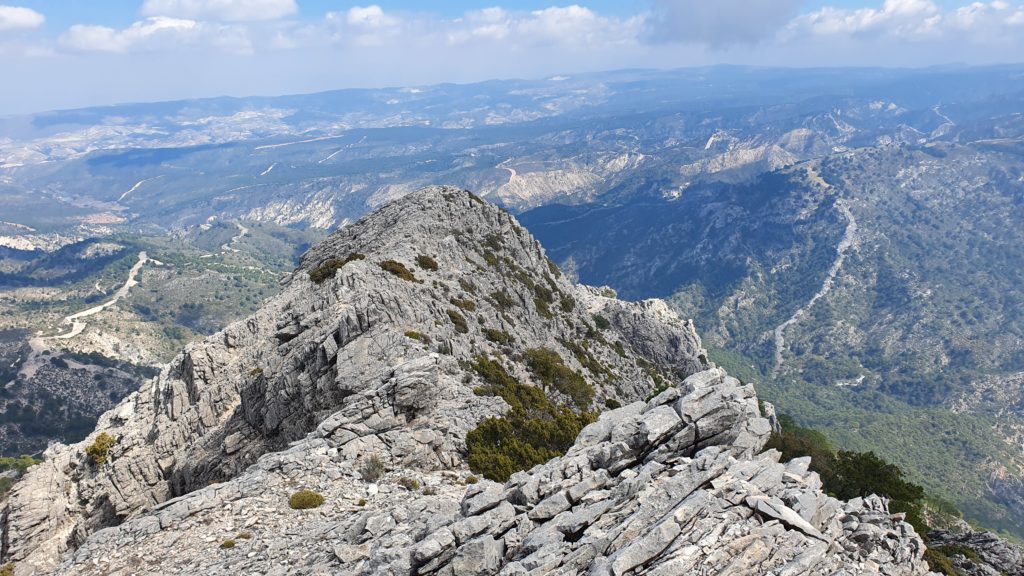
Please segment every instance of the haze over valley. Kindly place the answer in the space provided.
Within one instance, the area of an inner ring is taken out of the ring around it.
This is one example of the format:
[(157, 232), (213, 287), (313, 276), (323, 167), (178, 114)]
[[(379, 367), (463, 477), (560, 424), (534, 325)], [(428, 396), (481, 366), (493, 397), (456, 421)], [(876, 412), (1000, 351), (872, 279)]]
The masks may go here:
[[(283, 75), (277, 56), (330, 47), (350, 58), (353, 77), (370, 78), (385, 61), (395, 66), (383, 87), (307, 91), (306, 62), (281, 79), (281, 95), (197, 97), (237, 90), (246, 67), (198, 82), (189, 99), (139, 97), (140, 102), (22, 112), (49, 79), (20, 67), (25, 91), (0, 102), (15, 112), (0, 116), (0, 576), (54, 573), (238, 573), (280, 564), (285, 573), (531, 574), (560, 568), (564, 573), (655, 574), (713, 566), (722, 573), (1024, 574), (1024, 356), (1024, 64), (1016, 64), (1024, 7), (1000, 1), (961, 7), (923, 0), (888, 0), (879, 7), (724, 2), (725, 22), (691, 2), (655, 2), (636, 15), (621, 7), (419, 12), (355, 6), (319, 17), (290, 0), (251, 4), (148, 0), (127, 27), (73, 24), (57, 36), (41, 7), (0, 7), (0, 62), (50, 55), (40, 72), (78, 59), (83, 71), (147, 68), (179, 40), (187, 47), (168, 79), (210, 54), (209, 73), (240, 57)], [(308, 529), (289, 531), (291, 513), (324, 505)], [(498, 62), (521, 62), (485, 75), (467, 52)], [(940, 64), (955, 38), (963, 39), (963, 64)], [(416, 69), (439, 54), (446, 70)], [(133, 93), (112, 77), (110, 95)], [(874, 46), (894, 48), (885, 62)]]

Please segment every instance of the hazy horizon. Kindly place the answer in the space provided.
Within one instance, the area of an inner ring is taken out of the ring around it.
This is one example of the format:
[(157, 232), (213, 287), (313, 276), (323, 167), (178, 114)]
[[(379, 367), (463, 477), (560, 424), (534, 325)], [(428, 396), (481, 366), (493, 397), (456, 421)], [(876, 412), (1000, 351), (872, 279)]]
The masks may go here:
[(665, 70), (720, 65), (796, 68), (819, 67), (928, 67), (945, 64), (986, 65), (1024, 61), (1024, 4), (1002, 0), (971, 2), (962, 0), (729, 0), (712, 3), (690, 0), (583, 1), (577, 4), (513, 0), (495, 4), (468, 0), (429, 7), (405, 0), (366, 5), (318, 0), (141, 0), (132, 3), (41, 0), (19, 0), (13, 5), (0, 4), (0, 65), (11, 88), (0, 95), (0, 116), (130, 102), (152, 102), (222, 96), (302, 94), (338, 89), (464, 83), (641, 68)]

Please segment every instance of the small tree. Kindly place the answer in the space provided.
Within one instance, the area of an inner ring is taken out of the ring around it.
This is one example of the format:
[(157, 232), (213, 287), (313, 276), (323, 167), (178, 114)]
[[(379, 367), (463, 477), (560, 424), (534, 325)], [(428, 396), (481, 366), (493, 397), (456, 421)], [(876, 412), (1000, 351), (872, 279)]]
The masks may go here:
[(100, 466), (104, 464), (108, 459), (110, 450), (117, 442), (117, 437), (102, 431), (97, 437), (92, 444), (85, 449), (86, 454), (90, 457), (95, 465)]

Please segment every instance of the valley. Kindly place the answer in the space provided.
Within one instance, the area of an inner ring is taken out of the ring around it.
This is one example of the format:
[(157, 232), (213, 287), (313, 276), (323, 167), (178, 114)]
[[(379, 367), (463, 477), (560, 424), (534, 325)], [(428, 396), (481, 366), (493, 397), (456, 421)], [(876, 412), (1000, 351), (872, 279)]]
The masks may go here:
[(0, 121), (0, 351), (0, 442), (4, 455), (40, 452), (50, 440), (78, 441), (96, 418), (189, 342), (213, 333), (260, 308), (308, 248), (328, 233), (426, 185), (449, 184), (470, 190), (516, 214), (566, 275), (595, 286), (607, 285), (629, 300), (663, 296), (683, 318), (693, 318), (714, 359), (800, 423), (825, 431), (842, 449), (871, 450), (899, 464), (931, 493), (956, 502), (969, 520), (1019, 537), (1024, 531), (1024, 417), (1017, 388), (1024, 369), (1023, 240), (1015, 223), (1024, 220), (1024, 133), (1019, 66), (912, 70), (800, 70), (724, 67), (671, 71), (630, 70), (553, 79), (347, 91), (268, 98), (213, 99), (54, 112)]

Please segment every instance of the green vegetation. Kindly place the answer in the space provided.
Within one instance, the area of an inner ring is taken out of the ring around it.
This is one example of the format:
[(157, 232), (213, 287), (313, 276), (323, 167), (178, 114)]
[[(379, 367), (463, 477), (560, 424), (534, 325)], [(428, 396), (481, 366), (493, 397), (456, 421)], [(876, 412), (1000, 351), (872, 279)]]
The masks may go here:
[(376, 482), (383, 476), (386, 471), (384, 464), (376, 454), (373, 454), (364, 462), (360, 468), (360, 474), (363, 480), (370, 483)]
[(250, 532), (241, 532), (236, 535), (236, 539), (249, 540), (253, 538), (253, 534)]
[[(825, 432), (836, 447), (856, 451), (873, 451), (887, 461), (898, 462), (909, 480), (923, 486), (928, 494), (955, 503), (965, 516), (991, 530), (1001, 531), (1004, 536), (1012, 537), (1021, 519), (1008, 514), (989, 500), (988, 468), (991, 462), (1014, 462), (1018, 455), (999, 439), (991, 436), (992, 423), (985, 416), (967, 413), (954, 414), (943, 408), (924, 409), (910, 406), (879, 393), (833, 388), (811, 387), (799, 382), (781, 382), (770, 380), (758, 387), (759, 393), (788, 414), (800, 413), (800, 424)], [(950, 483), (949, 478), (957, 478), (957, 483)]]
[(16, 565), (13, 561), (0, 567), (0, 576), (13, 576), (13, 572)]
[(551, 311), (548, 302), (537, 296), (534, 300), (535, 307), (538, 313), (539, 314), (546, 319), (553, 319), (554, 315)]
[(595, 419), (595, 415), (588, 412), (577, 412), (567, 407), (555, 405), (539, 388), (523, 385), (505, 371), (498, 362), (478, 355), (471, 366), (487, 385), (476, 393), (501, 396), (511, 408), (507, 415), (488, 418), (467, 434), (468, 462), (473, 471), (493, 480), (503, 482), (516, 471), (525, 470), (565, 453), (583, 427)]
[(102, 431), (95, 439), (93, 443), (85, 449), (86, 455), (90, 457), (96, 466), (100, 466), (107, 462), (110, 450), (117, 442), (117, 437)]
[(402, 279), (410, 282), (421, 283), (407, 267), (402, 263), (392, 260), (385, 260), (380, 263), (380, 267), (384, 270)]
[(950, 559), (938, 549), (929, 548), (925, 550), (924, 559), (927, 563), (931, 571), (950, 576), (959, 576), (954, 567)]
[(23, 455), (19, 458), (7, 457), (0, 458), (0, 472), (15, 471), (14, 477), (6, 476), (0, 477), (0, 499), (2, 499), (10, 490), (18, 478), (30, 467), (41, 462), (27, 455)]
[(476, 311), (477, 307), (475, 302), (467, 299), (451, 298), (450, 302), (457, 307), (465, 311), (470, 312)]
[(581, 345), (569, 339), (558, 339), (559, 343), (569, 350), (581, 365), (585, 367), (591, 374), (598, 377), (602, 376), (609, 377), (613, 375), (611, 371), (592, 355), (588, 349), (586, 340)]
[(313, 491), (304, 489), (296, 492), (290, 496), (288, 503), (290, 507), (297, 510), (303, 510), (316, 508), (324, 504), (325, 500), (321, 494)]
[(435, 259), (427, 255), (418, 255), (416, 261), (418, 266), (422, 269), (429, 271), (437, 271), (439, 267)]
[(499, 311), (504, 312), (515, 306), (515, 302), (507, 291), (503, 289), (499, 291), (493, 292), (490, 296), (490, 300)]
[(525, 356), (526, 363), (531, 372), (539, 379), (545, 389), (552, 388), (571, 398), (575, 405), (582, 409), (588, 408), (594, 399), (594, 389), (581, 375), (565, 365), (559, 354), (553, 350), (545, 348), (534, 348), (526, 351)]
[(455, 328), (456, 332), (465, 334), (469, 331), (467, 322), (463, 316), (456, 310), (448, 310), (447, 315)]
[(343, 259), (330, 258), (326, 260), (317, 267), (309, 272), (309, 276), (310, 280), (317, 284), (321, 284), (327, 280), (333, 278), (339, 270), (352, 261), (365, 259), (364, 255), (357, 253), (352, 253)]
[(662, 392), (668, 389), (670, 382), (665, 379), (661, 374), (656, 365), (642, 358), (636, 357), (636, 363), (652, 380), (654, 387), (646, 399), (650, 400)]
[(811, 469), (820, 475), (824, 489), (829, 493), (844, 500), (876, 494), (890, 499), (890, 512), (906, 512), (906, 518), (919, 534), (927, 534), (928, 528), (922, 515), (925, 493), (922, 487), (905, 480), (901, 469), (870, 452), (834, 451), (828, 439), (818, 431), (798, 426), (792, 419), (786, 416), (781, 416), (782, 433), (773, 434), (766, 446), (781, 451), (783, 461), (805, 456), (811, 456)]
[(404, 333), (405, 336), (411, 339), (419, 341), (429, 346), (431, 340), (429, 336), (413, 330), (409, 330)]
[(599, 314), (594, 314), (593, 318), (595, 325), (599, 330), (607, 330), (611, 325), (609, 320), (605, 317)]
[(563, 294), (560, 298), (560, 306), (564, 312), (572, 312), (575, 308), (576, 303), (574, 299), (570, 296)]
[(978, 562), (983, 561), (977, 551), (968, 546), (960, 544), (951, 544), (937, 547), (934, 549), (949, 557), (959, 554), (973, 561)]
[(403, 477), (398, 480), (398, 484), (407, 490), (414, 491), (419, 489), (421, 484), (418, 480), (411, 478), (407, 477)]
[(604, 403), (606, 408), (610, 410), (617, 409), (621, 407), (621, 402), (616, 399), (612, 398), (607, 398)]
[(364, 498), (360, 498), (357, 502), (357, 506), (363, 507), (367, 505), (367, 500)]
[(221, 550), (222, 549), (230, 549), (235, 547), (236, 545), (236, 541), (232, 539), (228, 539), (223, 541), (220, 545)]
[(489, 328), (484, 328), (483, 332), (487, 340), (502, 345), (506, 345), (513, 341), (512, 336), (506, 332), (500, 330)]
[(18, 458), (8, 457), (0, 457), (0, 472), (15, 470), (18, 474), (22, 474), (30, 467), (41, 462), (28, 455), (22, 455)]
[(464, 483), (468, 485), (475, 484), (479, 482), (478, 478), (474, 475), (470, 475), (465, 478)]

